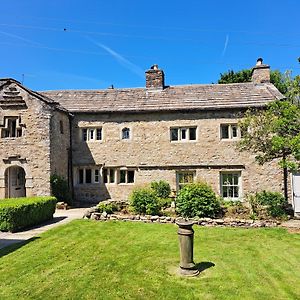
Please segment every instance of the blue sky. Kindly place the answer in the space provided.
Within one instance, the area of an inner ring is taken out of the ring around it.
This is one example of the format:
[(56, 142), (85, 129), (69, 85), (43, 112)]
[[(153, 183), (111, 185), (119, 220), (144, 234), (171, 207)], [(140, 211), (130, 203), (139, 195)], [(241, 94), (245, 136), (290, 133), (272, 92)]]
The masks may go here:
[(23, 82), (26, 86), (34, 90), (69, 89), (103, 89), (113, 84), (116, 88), (129, 87), (141, 87), (145, 86), (144, 71), (154, 64), (158, 64), (165, 72), (167, 85), (217, 82), (220, 74), (230, 69), (237, 70), (253, 67), (258, 57), (263, 57), (265, 63), (270, 64), (272, 69), (278, 69), (283, 72), (288, 69), (295, 75), (300, 74), (300, 65), (296, 59), (300, 56), (299, 1), (262, 0), (236, 1), (189, 1), (175, 0), (171, 1), (155, 0), (150, 1), (136, 0), (129, 1), (121, 0), (100, 1), (92, 0), (53, 0), (49, 1), (33, 0), (11, 0), (1, 2), (0, 37), (0, 78), (11, 77)]

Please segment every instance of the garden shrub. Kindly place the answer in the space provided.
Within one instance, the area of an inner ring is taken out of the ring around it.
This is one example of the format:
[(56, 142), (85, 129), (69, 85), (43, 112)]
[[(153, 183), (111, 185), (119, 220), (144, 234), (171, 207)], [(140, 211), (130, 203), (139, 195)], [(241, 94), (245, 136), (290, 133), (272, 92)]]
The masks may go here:
[(171, 204), (173, 200), (172, 198), (158, 198), (159, 207), (162, 209), (166, 208), (170, 208), (171, 206)]
[(151, 188), (159, 198), (168, 198), (170, 194), (171, 190), (169, 183), (165, 181), (161, 180), (159, 181), (155, 181), (151, 182)]
[(276, 218), (279, 217), (283, 217), (286, 215), (285, 206), (287, 203), (284, 197), (281, 193), (277, 192), (261, 191), (263, 192), (258, 192), (255, 194), (256, 202), (260, 205), (266, 206), (268, 215)]
[(14, 232), (27, 227), (32, 226), (53, 218), (55, 210), (57, 198), (48, 196), (50, 197), (41, 197), (19, 198), (13, 198), (0, 200), (0, 231), (9, 231)]
[(179, 192), (178, 196), (176, 200), (176, 209), (179, 215), (183, 217), (187, 217), (191, 218), (196, 217), (216, 217), (220, 210), (220, 202), (213, 191), (211, 187), (205, 183), (192, 183), (183, 187)]
[(65, 202), (69, 204), (71, 204), (71, 193), (70, 193), (67, 180), (63, 178), (63, 177), (56, 174), (54, 174), (50, 176), (50, 181), (52, 193), (57, 199), (58, 201)]
[(132, 192), (129, 199), (130, 199), (130, 205), (134, 212), (136, 213), (153, 215), (158, 214), (160, 208), (159, 205), (158, 198), (154, 191), (152, 189), (148, 188), (137, 188), (132, 191)]
[(100, 202), (97, 207), (98, 207), (98, 209), (100, 213), (105, 212), (109, 214), (113, 214), (112, 213), (119, 210), (119, 208), (117, 204), (110, 202), (112, 203), (104, 203)]

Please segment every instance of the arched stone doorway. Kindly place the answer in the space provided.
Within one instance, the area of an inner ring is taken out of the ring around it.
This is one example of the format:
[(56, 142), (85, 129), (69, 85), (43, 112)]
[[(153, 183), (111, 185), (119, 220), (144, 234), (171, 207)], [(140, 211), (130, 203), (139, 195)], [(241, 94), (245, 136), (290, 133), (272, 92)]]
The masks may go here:
[(26, 196), (25, 179), (25, 172), (23, 168), (18, 166), (11, 166), (5, 170), (5, 194), (6, 198), (13, 198), (24, 197)]

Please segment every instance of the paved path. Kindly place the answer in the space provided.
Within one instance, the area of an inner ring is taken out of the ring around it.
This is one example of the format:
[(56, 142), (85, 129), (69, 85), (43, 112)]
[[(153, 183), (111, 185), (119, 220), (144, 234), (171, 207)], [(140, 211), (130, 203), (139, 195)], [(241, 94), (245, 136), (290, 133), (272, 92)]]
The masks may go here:
[(52, 228), (69, 222), (75, 219), (80, 219), (83, 215), (86, 208), (73, 208), (75, 209), (63, 210), (56, 210), (55, 214), (53, 219), (38, 226), (28, 229), (24, 231), (14, 233), (6, 232), (0, 232), (0, 249), (15, 243), (25, 241), (46, 231)]
[(282, 223), (281, 226), (286, 228), (295, 229), (300, 229), (300, 219), (293, 219)]

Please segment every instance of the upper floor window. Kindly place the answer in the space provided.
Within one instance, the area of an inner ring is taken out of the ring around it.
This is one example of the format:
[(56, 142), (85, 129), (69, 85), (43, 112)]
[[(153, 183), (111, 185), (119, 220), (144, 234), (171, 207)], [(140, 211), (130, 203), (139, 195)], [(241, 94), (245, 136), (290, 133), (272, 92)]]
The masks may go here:
[(82, 128), (82, 140), (85, 141), (97, 141), (102, 140), (102, 128)]
[(222, 124), (221, 127), (221, 139), (237, 139), (241, 137), (240, 129), (238, 125), (236, 124)]
[(195, 141), (196, 139), (196, 127), (177, 127), (175, 128), (170, 128), (170, 140), (173, 141)]
[(221, 186), (220, 188), (222, 197), (224, 198), (237, 199), (241, 197), (241, 173), (239, 172), (222, 172), (220, 175)]
[(122, 139), (130, 139), (130, 129), (126, 127), (127, 128), (123, 128), (122, 131)]
[(21, 137), (22, 135), (22, 128), (20, 125), (20, 118), (18, 117), (5, 117), (4, 120), (4, 126), (1, 130), (1, 136), (2, 138), (17, 137)]

